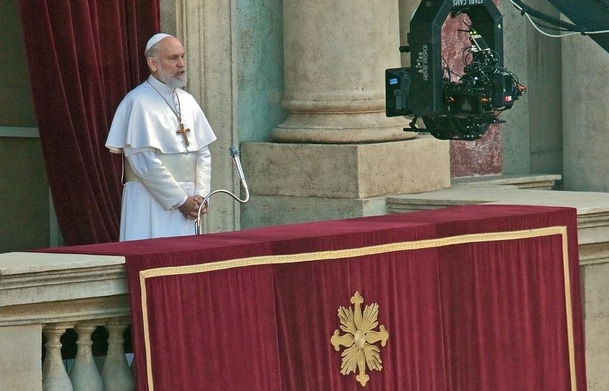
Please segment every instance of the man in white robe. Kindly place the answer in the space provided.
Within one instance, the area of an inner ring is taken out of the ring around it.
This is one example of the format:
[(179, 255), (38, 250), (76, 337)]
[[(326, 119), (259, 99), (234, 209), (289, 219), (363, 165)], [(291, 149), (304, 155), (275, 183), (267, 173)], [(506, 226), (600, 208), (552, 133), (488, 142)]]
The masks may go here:
[[(195, 221), (204, 196), (210, 193), (211, 155), (208, 147), (216, 138), (202, 110), (192, 95), (182, 89), (186, 83), (184, 47), (177, 38), (163, 33), (152, 36), (146, 46), (145, 57), (151, 73), (146, 81), (128, 93), (118, 107), (113, 120), (105, 146), (113, 153), (123, 154), (125, 184), (123, 189), (120, 232), (120, 241), (162, 237), (190, 235), (195, 233)], [(206, 212), (207, 204), (200, 209)]]

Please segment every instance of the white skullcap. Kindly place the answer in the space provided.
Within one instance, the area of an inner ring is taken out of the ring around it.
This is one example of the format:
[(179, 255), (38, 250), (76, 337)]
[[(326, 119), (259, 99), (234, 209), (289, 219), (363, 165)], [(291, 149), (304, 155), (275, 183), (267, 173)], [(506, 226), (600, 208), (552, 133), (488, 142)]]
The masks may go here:
[(148, 40), (148, 41), (145, 48), (145, 53), (147, 53), (150, 49), (153, 46), (161, 40), (167, 37), (171, 37), (171, 35), (164, 33), (158, 33), (154, 35)]

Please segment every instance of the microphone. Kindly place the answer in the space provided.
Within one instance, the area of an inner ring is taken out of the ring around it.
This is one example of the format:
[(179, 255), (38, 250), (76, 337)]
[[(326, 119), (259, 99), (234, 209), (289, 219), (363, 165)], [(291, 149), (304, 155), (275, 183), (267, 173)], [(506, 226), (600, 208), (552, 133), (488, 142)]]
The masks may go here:
[(211, 192), (204, 197), (203, 201), (199, 207), (197, 218), (195, 224), (195, 231), (197, 235), (202, 234), (201, 213), (203, 206), (207, 204), (208, 200), (214, 195), (219, 193), (223, 193), (229, 195), (236, 201), (240, 203), (244, 203), (248, 202), (250, 196), (249, 192), (241, 164), (239, 154), (239, 150), (237, 146), (231, 145), (229, 149), (229, 153), (233, 159), (238, 171), (239, 175), (245, 194), (244, 200), (238, 197), (238, 196), (227, 190), (223, 189), (218, 189)]
[(229, 149), (230, 154), (233, 159), (238, 171), (239, 176), (244, 188), (247, 188), (247, 183), (246, 185), (245, 177), (240, 160), (240, 152), (238, 147), (234, 145), (231, 145)]

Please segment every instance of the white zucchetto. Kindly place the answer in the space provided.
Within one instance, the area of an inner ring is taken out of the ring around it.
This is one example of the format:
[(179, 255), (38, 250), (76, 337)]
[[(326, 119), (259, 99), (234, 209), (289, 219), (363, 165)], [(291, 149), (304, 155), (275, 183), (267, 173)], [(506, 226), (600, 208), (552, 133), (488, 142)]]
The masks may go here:
[(171, 37), (172, 35), (164, 33), (158, 33), (154, 35), (148, 40), (148, 41), (145, 48), (145, 53), (147, 53), (149, 49), (161, 40), (167, 37)]

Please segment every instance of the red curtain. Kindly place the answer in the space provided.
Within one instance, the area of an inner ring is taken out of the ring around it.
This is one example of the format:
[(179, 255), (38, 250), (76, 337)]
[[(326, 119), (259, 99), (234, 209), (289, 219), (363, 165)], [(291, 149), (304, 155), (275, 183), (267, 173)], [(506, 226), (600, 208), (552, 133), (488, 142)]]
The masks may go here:
[(122, 98), (130, 89), (143, 81), (147, 74), (143, 53), (146, 40), (159, 29), (159, 1), (140, 0), (20, 0), (20, 10), (27, 58), (35, 108), (48, 178), (56, 212), (65, 243), (69, 245), (110, 242), (118, 240), (121, 192), (121, 157), (111, 155), (104, 146), (114, 111)]

